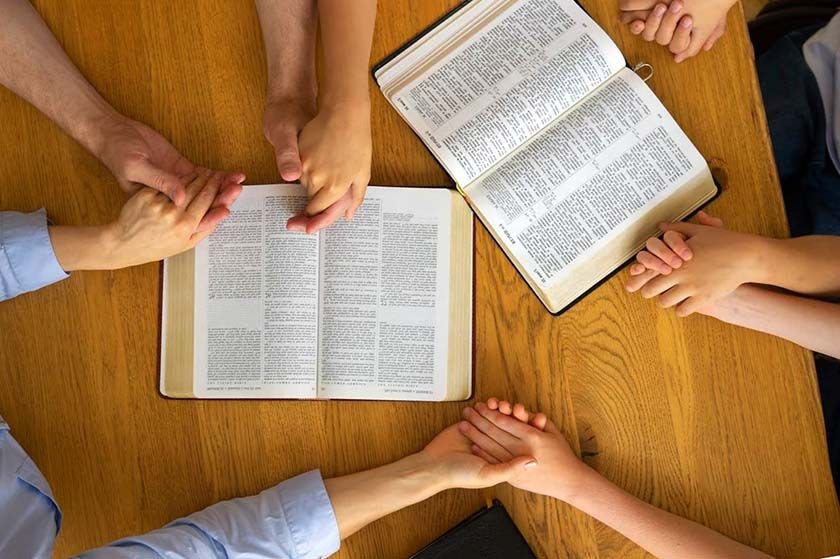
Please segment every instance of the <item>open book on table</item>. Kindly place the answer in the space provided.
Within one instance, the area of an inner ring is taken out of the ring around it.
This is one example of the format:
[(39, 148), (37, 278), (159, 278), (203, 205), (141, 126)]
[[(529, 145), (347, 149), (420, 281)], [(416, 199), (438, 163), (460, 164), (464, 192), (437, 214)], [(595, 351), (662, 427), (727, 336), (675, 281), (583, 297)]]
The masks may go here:
[(573, 0), (471, 0), (377, 67), (374, 73), (384, 95), (453, 178), (460, 191), (536, 294), (552, 313), (564, 310), (633, 256), (657, 230), (658, 222), (679, 220), (691, 214), (715, 196), (718, 191), (705, 160), (643, 80), (628, 67), (616, 44)]
[(299, 185), (247, 186), (226, 219), (211, 236), (193, 250), (164, 261), (164, 273), (160, 391), (166, 396), (184, 398), (322, 398), (457, 401), (470, 398), (472, 378), (472, 290), (473, 259), (472, 213), (457, 192), (441, 188), (369, 187), (366, 199), (351, 222), (342, 221), (314, 235), (286, 231), (286, 221), (305, 207), (308, 197)]

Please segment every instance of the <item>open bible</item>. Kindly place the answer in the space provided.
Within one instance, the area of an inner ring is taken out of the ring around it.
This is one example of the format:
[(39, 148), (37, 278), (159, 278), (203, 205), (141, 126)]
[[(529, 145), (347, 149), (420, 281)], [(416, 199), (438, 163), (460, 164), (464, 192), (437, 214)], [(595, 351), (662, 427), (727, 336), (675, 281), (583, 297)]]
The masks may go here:
[(247, 186), (216, 231), (193, 250), (165, 260), (164, 271), (160, 391), (166, 396), (184, 398), (325, 398), (412, 400), (462, 400), (470, 397), (472, 378), (472, 213), (457, 192), (448, 189), (369, 187), (366, 199), (351, 222), (341, 221), (315, 235), (286, 231), (286, 221), (305, 207), (308, 198), (300, 185)]
[(374, 74), (385, 97), (414, 130), (455, 181), (461, 193), (550, 312), (561, 312), (633, 256), (656, 231), (659, 222), (683, 219), (716, 195), (717, 189), (706, 162), (644, 81), (629, 68), (613, 40), (572, 0), (474, 0), (462, 6), (376, 68)]

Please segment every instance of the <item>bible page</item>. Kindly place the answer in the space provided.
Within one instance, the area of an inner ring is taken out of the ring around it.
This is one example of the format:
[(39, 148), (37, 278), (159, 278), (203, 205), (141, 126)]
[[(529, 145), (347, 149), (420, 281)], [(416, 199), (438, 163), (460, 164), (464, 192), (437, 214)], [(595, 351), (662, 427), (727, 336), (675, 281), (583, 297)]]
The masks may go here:
[(220, 224), (215, 232), (196, 247), (196, 290), (194, 392), (198, 398), (315, 398), (317, 381), (317, 326), (319, 245), (317, 236), (286, 231), (286, 220), (306, 206), (307, 196), (301, 185), (272, 185), (268, 186), (247, 186), (232, 207), (230, 216)]
[(537, 290), (547, 290), (569, 279), (580, 263), (591, 258), (598, 250), (632, 225), (635, 219), (662, 202), (681, 188), (700, 179), (712, 182), (706, 162), (654, 94), (633, 71), (626, 68), (506, 161), (477, 181), (466, 191), (472, 205), (480, 214), (509, 255), (520, 265), (526, 278), (535, 282)]
[(446, 396), (449, 335), (449, 292), (452, 191), (438, 188), (399, 188), (369, 187), (365, 200), (351, 222), (341, 221), (321, 232), (320, 324), (319, 331), (320, 346), (318, 396), (324, 398), (411, 400), (441, 400)]
[(438, 158), (460, 186), (465, 186), (505, 157), (622, 68), (625, 64), (623, 56), (609, 37), (573, 0), (477, 0), (479, 4), (495, 2), (499, 9), (480, 26), (474, 26), (450, 46), (444, 48), (393, 87), (382, 86), (391, 103)]

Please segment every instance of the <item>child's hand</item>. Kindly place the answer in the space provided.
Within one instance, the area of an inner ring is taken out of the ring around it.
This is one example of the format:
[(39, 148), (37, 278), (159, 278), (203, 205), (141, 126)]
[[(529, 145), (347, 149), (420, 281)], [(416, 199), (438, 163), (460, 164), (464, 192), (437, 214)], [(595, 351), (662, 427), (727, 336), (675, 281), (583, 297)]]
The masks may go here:
[[(669, 50), (674, 53), (676, 62), (681, 62), (698, 54), (703, 50), (709, 51), (726, 30), (726, 14), (736, 0), (674, 0), (668, 5), (660, 2), (651, 8), (649, 0), (621, 0), (620, 5), (622, 12), (622, 21), (630, 23), (630, 31), (649, 41), (655, 40), (660, 44), (669, 46)], [(651, 10), (643, 19), (646, 10)]]
[[(565, 500), (571, 498), (583, 488), (587, 475), (592, 472), (575, 454), (558, 428), (541, 413), (531, 416), (520, 403), (512, 408), (508, 402), (500, 402), (498, 407), (512, 410), (512, 417), (483, 403), (477, 403), (475, 408), (464, 408), (463, 413), (464, 420), (459, 425), (459, 430), (472, 444), (472, 452), (492, 464), (503, 464), (524, 456), (533, 459), (537, 464), (516, 471), (507, 481), (516, 488)], [(535, 425), (543, 425), (542, 430)]]
[(710, 307), (743, 284), (759, 280), (763, 251), (761, 237), (733, 232), (714, 225), (699, 225), (686, 223), (662, 224), (663, 231), (674, 231), (686, 237), (686, 243), (692, 254), (691, 259), (682, 263), (679, 267), (664, 275), (656, 271), (656, 275), (651, 277), (651, 269), (637, 276), (645, 280), (640, 287), (633, 286), (646, 298), (657, 297), (661, 306), (667, 308), (676, 306), (677, 316), (686, 316)]
[[(372, 155), (370, 113), (369, 105), (366, 100), (358, 103), (341, 105), (324, 109), (302, 129), (299, 140), (302, 169), (301, 183), (307, 188), (310, 199), (305, 211), (308, 216), (314, 216), (323, 212), (339, 201), (349, 190), (353, 201), (343, 214), (347, 219), (351, 219), (363, 201), (370, 178), (371, 160)], [(321, 226), (329, 225), (342, 215), (336, 212), (335, 218)]]

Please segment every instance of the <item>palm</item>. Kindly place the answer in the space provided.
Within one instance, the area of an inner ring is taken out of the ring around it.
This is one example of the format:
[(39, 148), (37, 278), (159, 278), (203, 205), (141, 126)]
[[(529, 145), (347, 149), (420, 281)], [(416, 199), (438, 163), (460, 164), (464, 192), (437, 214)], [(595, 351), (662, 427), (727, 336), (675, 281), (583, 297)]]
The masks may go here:
[(427, 456), (445, 467), (452, 486), (466, 488), (476, 488), (485, 487), (498, 483), (487, 469), (489, 463), (471, 453), (471, 442), (459, 432), (456, 424), (447, 428), (426, 445), (424, 452)]

